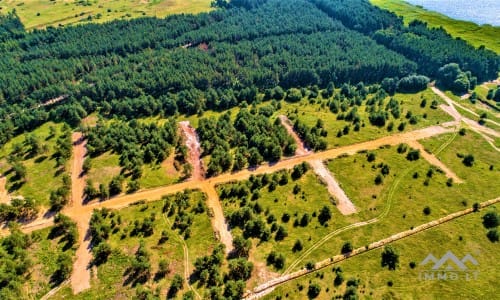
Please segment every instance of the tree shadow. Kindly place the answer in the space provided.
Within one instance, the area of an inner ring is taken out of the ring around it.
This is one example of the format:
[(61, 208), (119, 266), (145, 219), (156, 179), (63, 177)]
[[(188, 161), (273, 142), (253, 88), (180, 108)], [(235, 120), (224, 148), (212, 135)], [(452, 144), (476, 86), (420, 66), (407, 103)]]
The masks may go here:
[(25, 183), (25, 181), (16, 181), (12, 183), (8, 189), (8, 192), (11, 193), (12, 193), (19, 190)]
[(135, 287), (139, 284), (143, 284), (147, 282), (150, 276), (150, 275), (149, 271), (138, 272), (138, 271), (131, 267), (130, 267), (125, 270), (125, 271), (123, 275), (124, 277), (126, 276), (127, 277), (124, 282), (123, 285), (124, 286), (130, 285), (131, 287)]
[(44, 161), (48, 158), (46, 155), (43, 155), (39, 157), (34, 160), (34, 162), (38, 164), (39, 163), (43, 162)]

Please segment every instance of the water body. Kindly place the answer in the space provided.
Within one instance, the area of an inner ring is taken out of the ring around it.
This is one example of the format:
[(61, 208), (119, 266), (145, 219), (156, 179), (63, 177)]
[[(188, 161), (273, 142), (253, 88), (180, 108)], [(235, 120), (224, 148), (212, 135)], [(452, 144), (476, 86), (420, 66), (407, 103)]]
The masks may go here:
[(500, 0), (407, 0), (405, 1), (414, 5), (419, 5), (428, 10), (435, 11), (448, 16), (454, 19), (469, 21), (482, 25), (485, 24), (489, 24), (495, 26), (500, 26)]

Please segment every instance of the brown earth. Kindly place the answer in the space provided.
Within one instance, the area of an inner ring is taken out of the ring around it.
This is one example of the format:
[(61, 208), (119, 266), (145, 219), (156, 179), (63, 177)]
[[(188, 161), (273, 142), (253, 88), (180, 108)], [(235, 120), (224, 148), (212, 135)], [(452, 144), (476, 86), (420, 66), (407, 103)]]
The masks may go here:
[(432, 165), (437, 167), (443, 171), (447, 177), (453, 179), (453, 182), (458, 183), (463, 183), (463, 179), (462, 181), (456, 174), (440, 161), (437, 157), (432, 154), (428, 153), (420, 143), (416, 141), (412, 141), (407, 144), (412, 148), (420, 150), (420, 155)]
[(356, 208), (352, 202), (345, 193), (331, 172), (327, 168), (324, 163), (320, 160), (313, 160), (309, 162), (312, 167), (314, 171), (326, 185), (329, 193), (335, 200), (335, 204), (338, 209), (343, 215), (347, 215), (351, 214), (356, 213)]
[(7, 191), (5, 187), (6, 185), (6, 181), (7, 181), (6, 177), (0, 175), (0, 203), (2, 203), (6, 204), (10, 203), (10, 198)]
[(179, 123), (180, 127), (185, 137), (185, 142), (188, 149), (188, 162), (192, 165), (193, 169), (192, 171), (191, 180), (204, 180), (204, 173), (201, 158), (201, 147), (194, 128), (190, 125), (189, 121), (184, 121)]
[(88, 213), (83, 214), (77, 213), (71, 215), (70, 211), (78, 212), (83, 206), (84, 197), (85, 177), (83, 173), (83, 163), (86, 153), (86, 143), (82, 133), (78, 132), (72, 134), (73, 148), (73, 158), (71, 170), (72, 187), (71, 190), (71, 205), (65, 209), (64, 213), (68, 214), (77, 224), (79, 235), (79, 246), (76, 252), (76, 258), (71, 276), (71, 285), (74, 293), (76, 294), (86, 289), (90, 288), (90, 282), (91, 274), (89, 266), (92, 259), (92, 255), (90, 251), (90, 237), (88, 236), (90, 216)]

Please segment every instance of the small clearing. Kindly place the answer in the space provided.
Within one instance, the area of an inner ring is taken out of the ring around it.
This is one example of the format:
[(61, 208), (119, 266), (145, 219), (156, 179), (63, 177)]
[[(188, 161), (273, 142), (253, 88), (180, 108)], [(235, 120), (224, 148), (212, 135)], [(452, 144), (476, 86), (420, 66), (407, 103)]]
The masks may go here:
[(311, 153), (310, 149), (308, 149), (300, 138), (296, 133), (293, 128), (291, 121), (285, 116), (280, 114), (279, 119), (280, 119), (282, 124), (285, 128), (290, 136), (294, 139), (297, 145), (296, 153), (294, 154), (299, 155), (305, 155)]
[(408, 143), (410, 147), (420, 150), (420, 153), (423, 158), (432, 165), (437, 167), (443, 171), (447, 177), (453, 179), (454, 182), (459, 183), (463, 183), (463, 180), (461, 179), (435, 156), (434, 155), (427, 152), (421, 144), (416, 141), (412, 141)]
[(347, 215), (351, 214), (356, 213), (356, 208), (352, 202), (347, 196), (333, 175), (326, 167), (321, 160), (312, 160), (309, 162), (315, 172), (327, 186), (328, 191), (336, 201), (336, 206), (343, 215)]
[(185, 144), (188, 149), (188, 159), (193, 168), (192, 173), (191, 180), (204, 180), (204, 170), (202, 165), (201, 156), (201, 149), (198, 137), (194, 128), (190, 125), (189, 121), (184, 121), (179, 123), (180, 126), (185, 137)]

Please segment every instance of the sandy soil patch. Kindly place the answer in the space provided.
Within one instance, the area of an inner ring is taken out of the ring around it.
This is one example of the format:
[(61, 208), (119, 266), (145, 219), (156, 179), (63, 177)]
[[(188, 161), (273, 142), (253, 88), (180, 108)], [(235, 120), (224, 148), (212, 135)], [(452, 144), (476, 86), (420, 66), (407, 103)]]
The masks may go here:
[(192, 173), (191, 180), (204, 180), (204, 171), (201, 160), (201, 147), (196, 133), (194, 128), (190, 125), (189, 121), (184, 121), (179, 123), (182, 131), (185, 138), (185, 144), (188, 148), (188, 160), (190, 164), (191, 164), (193, 168)]

